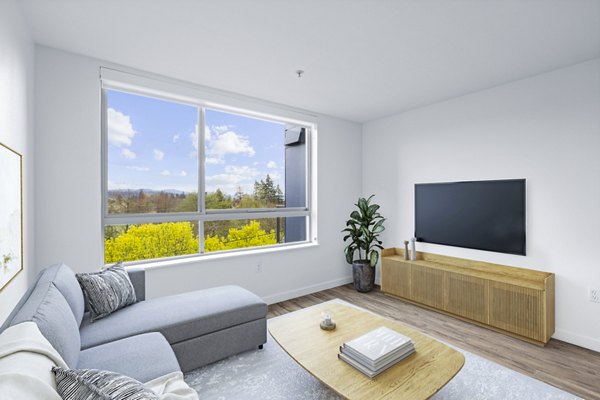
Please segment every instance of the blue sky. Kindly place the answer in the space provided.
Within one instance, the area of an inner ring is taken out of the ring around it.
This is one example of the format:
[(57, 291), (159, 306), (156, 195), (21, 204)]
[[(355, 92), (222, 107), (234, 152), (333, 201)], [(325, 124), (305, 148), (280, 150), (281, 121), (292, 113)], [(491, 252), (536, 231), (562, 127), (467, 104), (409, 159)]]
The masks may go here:
[[(111, 90), (107, 94), (108, 162), (108, 189), (146, 189), (163, 190), (174, 189), (188, 192), (197, 191), (198, 173), (198, 137), (197, 133), (198, 109), (193, 106)], [(254, 181), (264, 179), (268, 173), (284, 190), (284, 124), (261, 120), (214, 110), (206, 109), (206, 136), (205, 145), (206, 191), (213, 191), (219, 188), (229, 194), (235, 193), (240, 186), (245, 193), (252, 193)]]

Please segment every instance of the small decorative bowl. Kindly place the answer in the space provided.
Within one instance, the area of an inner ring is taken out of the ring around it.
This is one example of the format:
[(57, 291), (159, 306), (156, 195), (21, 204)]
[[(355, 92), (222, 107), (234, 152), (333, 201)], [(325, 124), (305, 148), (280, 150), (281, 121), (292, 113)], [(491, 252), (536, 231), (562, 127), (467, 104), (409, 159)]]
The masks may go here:
[(336, 324), (332, 317), (332, 313), (328, 310), (324, 310), (321, 314), (321, 317), (320, 328), (324, 330), (333, 330), (336, 328)]
[(321, 321), (320, 326), (321, 329), (324, 330), (329, 330), (327, 331), (334, 330), (336, 327), (336, 323), (333, 321), (331, 321), (331, 323), (327, 325), (326, 325), (324, 321)]

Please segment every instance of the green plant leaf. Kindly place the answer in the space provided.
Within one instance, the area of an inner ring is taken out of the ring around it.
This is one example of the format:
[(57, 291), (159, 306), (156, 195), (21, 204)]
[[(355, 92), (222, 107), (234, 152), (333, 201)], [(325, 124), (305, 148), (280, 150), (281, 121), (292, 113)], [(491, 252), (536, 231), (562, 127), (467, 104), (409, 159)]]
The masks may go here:
[(376, 250), (372, 250), (369, 255), (370, 265), (373, 267), (375, 267), (379, 258), (379, 254)]
[(358, 221), (360, 221), (361, 217), (360, 213), (357, 211), (352, 211), (352, 214), (351, 212), (350, 217)]
[(352, 264), (353, 260), (354, 249), (353, 249), (351, 245), (348, 245), (344, 250), (345, 257), (348, 264)]
[(367, 227), (363, 226), (361, 226), (361, 229), (360, 227), (363, 236), (366, 238), (368, 238), (369, 232)]
[(367, 208), (368, 210), (368, 205), (367, 201), (363, 198), (359, 198), (357, 205), (362, 214), (366, 214)]
[(376, 212), (380, 207), (379, 205), (375, 204), (368, 206), (367, 216), (368, 214), (370, 217), (374, 217)]

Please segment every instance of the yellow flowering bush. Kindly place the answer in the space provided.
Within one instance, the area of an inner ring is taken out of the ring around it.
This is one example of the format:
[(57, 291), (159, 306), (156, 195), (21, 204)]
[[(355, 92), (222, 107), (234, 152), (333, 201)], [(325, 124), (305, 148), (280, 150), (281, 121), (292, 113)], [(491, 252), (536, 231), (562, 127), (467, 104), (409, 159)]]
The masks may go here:
[[(171, 223), (130, 225), (125, 231), (113, 237), (105, 238), (105, 263), (111, 263), (121, 261), (130, 261), (168, 257), (198, 253), (198, 238), (194, 231), (194, 225), (189, 222), (175, 222)], [(255, 247), (277, 244), (275, 230), (266, 231), (261, 228), (260, 222), (256, 221), (251, 222), (239, 228), (229, 228), (226, 236), (213, 235), (207, 235), (204, 242), (205, 252), (210, 252), (250, 247)]]

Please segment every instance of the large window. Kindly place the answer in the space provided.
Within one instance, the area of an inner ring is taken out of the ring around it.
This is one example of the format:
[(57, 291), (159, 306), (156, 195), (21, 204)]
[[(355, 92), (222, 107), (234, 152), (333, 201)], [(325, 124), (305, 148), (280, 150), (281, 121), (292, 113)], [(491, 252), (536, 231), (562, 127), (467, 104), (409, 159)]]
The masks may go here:
[(163, 93), (159, 94), (103, 83), (103, 217), (105, 262), (148, 260), (269, 246), (279, 246), (307, 242), (310, 238), (310, 191), (309, 172), (311, 124), (242, 111), (233, 112), (228, 109)]

